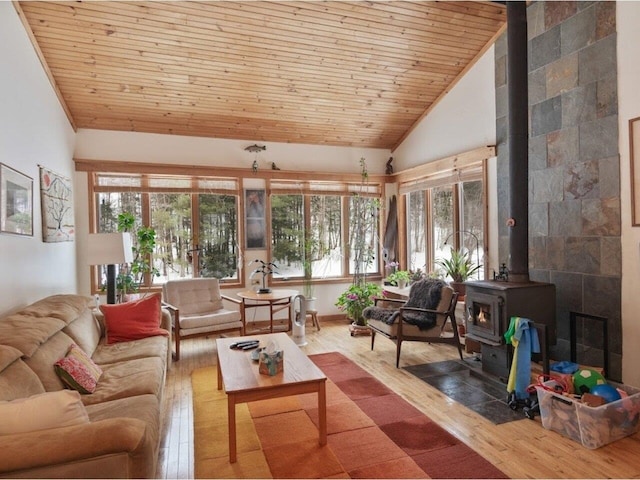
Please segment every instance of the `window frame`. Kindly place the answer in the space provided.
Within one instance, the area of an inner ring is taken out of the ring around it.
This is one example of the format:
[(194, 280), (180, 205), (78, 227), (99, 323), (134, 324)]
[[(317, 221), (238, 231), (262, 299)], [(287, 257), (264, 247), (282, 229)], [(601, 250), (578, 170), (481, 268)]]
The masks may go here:
[[(462, 188), (464, 183), (472, 181), (480, 181), (483, 187), (482, 196), (483, 228), (481, 242), (481, 262), (488, 249), (488, 224), (487, 158), (471, 162), (463, 166), (458, 166), (454, 163), (421, 175), (406, 176), (399, 184), (399, 191), (407, 208), (405, 212), (404, 227), (408, 229), (410, 211), (409, 194), (413, 192), (422, 192), (424, 196), (424, 235), (426, 246), (426, 263), (424, 267), (427, 273), (435, 271), (435, 249), (433, 233), (434, 226), (432, 213), (433, 207), (433, 189), (437, 187), (451, 187), (453, 199), (453, 224), (454, 232), (451, 236), (452, 248), (459, 249), (461, 245), (461, 231), (466, 230), (463, 224), (464, 215), (462, 201)], [(408, 230), (405, 233), (404, 252), (404, 265), (409, 265), (408, 261), (411, 256), (411, 248)], [(482, 279), (487, 279), (487, 272), (484, 268)]]
[[(341, 200), (341, 230), (342, 258), (341, 275), (306, 278), (306, 274), (301, 276), (289, 277), (287, 279), (273, 278), (271, 282), (274, 286), (294, 285), (310, 282), (314, 285), (352, 279), (354, 274), (350, 274), (350, 250), (349, 246), (350, 230), (350, 222), (349, 199), (356, 194), (382, 201), (383, 182), (377, 179), (369, 179), (364, 185), (361, 177), (357, 180), (343, 179), (339, 181), (322, 179), (320, 174), (317, 179), (293, 180), (276, 178), (269, 181), (267, 187), (269, 201), (273, 195), (302, 195), (305, 215), (304, 214), (305, 243), (311, 230), (311, 197), (320, 195), (339, 196)], [(367, 273), (367, 277), (374, 281), (382, 279), (382, 259), (381, 244), (377, 240), (376, 272)], [(379, 217), (375, 234), (376, 238), (380, 239), (384, 220)], [(269, 218), (268, 223), (271, 228), (271, 200), (269, 206)]]
[[(94, 177), (96, 173), (119, 175), (148, 175), (202, 178), (211, 177), (233, 179), (237, 181), (239, 201), (238, 206), (238, 240), (245, 261), (240, 264), (238, 283), (224, 283), (221, 288), (246, 288), (246, 262), (244, 221), (245, 215), (244, 199), (242, 194), (246, 180), (262, 180), (266, 183), (267, 221), (267, 238), (271, 238), (270, 198), (272, 181), (308, 182), (312, 184), (324, 184), (333, 188), (339, 184), (347, 196), (361, 192), (363, 184), (361, 173), (340, 173), (273, 170), (261, 169), (255, 172), (248, 168), (216, 166), (172, 164), (110, 160), (99, 161), (74, 158), (76, 172), (87, 172), (88, 192), (88, 213), (90, 234), (96, 232), (96, 221)], [(383, 199), (384, 185), (395, 179), (383, 174), (368, 174), (366, 190), (363, 194)], [(343, 253), (343, 276), (312, 280), (316, 284), (327, 284), (350, 280), (352, 276), (344, 273), (348, 268), (348, 256)], [(100, 288), (97, 281), (97, 268), (91, 265), (90, 270), (91, 294), (100, 293)], [(146, 226), (150, 223), (148, 197), (143, 195), (142, 206), (143, 221)], [(343, 197), (342, 202), (343, 232), (348, 231), (348, 211)], [(274, 282), (282, 285), (303, 284), (303, 278), (293, 280)], [(385, 219), (379, 218), (377, 236), (380, 238)], [(371, 281), (382, 280), (382, 273), (368, 275)], [(378, 271), (382, 272), (382, 254), (378, 251)], [(271, 257), (271, 244), (267, 241), (266, 256)], [(161, 291), (161, 285), (153, 285), (148, 291)], [(347, 237), (343, 234), (343, 252), (348, 244)], [(192, 205), (192, 215), (198, 210)], [(185, 169), (191, 174), (185, 176)], [(331, 190), (331, 194), (336, 194), (336, 190)], [(192, 222), (198, 222), (196, 217)], [(194, 243), (197, 238), (194, 234)]]
[[(97, 200), (97, 194), (102, 193), (119, 193), (130, 192), (141, 193), (141, 217), (142, 225), (147, 226), (151, 225), (151, 195), (156, 193), (171, 194), (190, 194), (191, 204), (192, 246), (199, 245), (199, 194), (223, 194), (236, 196), (237, 219), (244, 214), (241, 200), (242, 182), (240, 178), (226, 177), (215, 175), (180, 175), (157, 173), (153, 170), (141, 169), (123, 171), (112, 171), (108, 168), (100, 168), (88, 172), (88, 187), (89, 233), (95, 233), (99, 230), (96, 216)], [(99, 184), (100, 178), (117, 177), (128, 176), (141, 179), (138, 186), (105, 186)], [(244, 266), (241, 262), (237, 269), (237, 279), (223, 280), (220, 286), (233, 287), (244, 287)], [(150, 186), (154, 179), (184, 180), (189, 182), (189, 186), (175, 187), (164, 187)], [(90, 266), (91, 294), (99, 293), (101, 289), (98, 279), (98, 267)], [(147, 292), (160, 292), (163, 284), (155, 284), (147, 272), (141, 287)], [(208, 181), (236, 184), (234, 188), (211, 188), (203, 187), (200, 183)], [(193, 260), (193, 278), (199, 277), (199, 261)], [(244, 236), (242, 225), (238, 224), (237, 228), (238, 236), (237, 241), (239, 245)]]

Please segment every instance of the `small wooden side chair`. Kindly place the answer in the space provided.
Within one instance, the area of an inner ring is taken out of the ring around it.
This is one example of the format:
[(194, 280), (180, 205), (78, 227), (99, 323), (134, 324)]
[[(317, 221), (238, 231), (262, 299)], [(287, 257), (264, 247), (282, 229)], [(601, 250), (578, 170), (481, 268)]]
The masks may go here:
[[(376, 334), (380, 334), (390, 339), (396, 343), (396, 367), (399, 367), (401, 347), (403, 341), (415, 341), (433, 343), (445, 343), (455, 345), (458, 350), (461, 360), (463, 360), (462, 347), (459, 339), (455, 313), (458, 295), (450, 286), (443, 286), (439, 303), (435, 309), (423, 309), (403, 306), (407, 301), (384, 298), (376, 298), (375, 303), (383, 302), (400, 311), (391, 326), (382, 320), (374, 319), (368, 319), (368, 324), (371, 329), (371, 350), (373, 350)], [(421, 330), (418, 326), (408, 323), (403, 317), (403, 313), (408, 311), (415, 312), (436, 313), (436, 325), (426, 330)], [(448, 319), (451, 323), (452, 331), (450, 332), (445, 329)]]

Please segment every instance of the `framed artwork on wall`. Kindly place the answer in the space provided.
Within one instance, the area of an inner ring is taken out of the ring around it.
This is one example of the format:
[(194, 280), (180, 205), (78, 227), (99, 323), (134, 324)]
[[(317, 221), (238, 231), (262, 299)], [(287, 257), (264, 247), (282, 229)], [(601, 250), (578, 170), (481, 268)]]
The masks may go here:
[(266, 230), (265, 207), (265, 189), (246, 189), (244, 193), (245, 209), (245, 235), (246, 249), (262, 249), (266, 248)]
[(33, 179), (6, 165), (0, 163), (0, 232), (19, 235), (33, 236)]
[(72, 191), (71, 180), (54, 172), (40, 165), (40, 185), (42, 216), (42, 220), (43, 242), (65, 242), (74, 240), (75, 232)]
[(631, 191), (632, 210), (631, 208), (632, 218), (632, 226), (640, 226), (640, 117), (629, 120), (630, 163)]

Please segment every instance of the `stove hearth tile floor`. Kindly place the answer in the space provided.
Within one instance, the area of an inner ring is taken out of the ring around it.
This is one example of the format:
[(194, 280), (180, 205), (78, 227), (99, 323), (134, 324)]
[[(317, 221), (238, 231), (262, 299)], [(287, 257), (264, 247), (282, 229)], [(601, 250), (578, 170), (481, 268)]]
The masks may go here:
[(512, 410), (508, 404), (508, 392), (504, 383), (483, 373), (481, 369), (481, 362), (472, 357), (463, 361), (453, 360), (403, 367), (407, 371), (440, 391), (455, 401), (478, 413), (496, 425), (513, 421), (526, 419), (522, 409)]

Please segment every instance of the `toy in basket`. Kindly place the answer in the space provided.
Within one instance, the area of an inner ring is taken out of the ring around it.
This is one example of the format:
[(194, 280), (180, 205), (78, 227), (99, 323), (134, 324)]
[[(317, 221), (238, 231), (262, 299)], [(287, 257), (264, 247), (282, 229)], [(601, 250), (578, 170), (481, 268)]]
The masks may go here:
[(583, 395), (568, 393), (569, 385), (562, 378), (548, 379), (535, 386), (537, 392), (542, 423), (545, 428), (555, 431), (575, 441), (580, 442), (585, 448), (594, 449), (638, 432), (640, 425), (640, 390), (633, 387), (618, 384), (608, 381), (604, 383), (597, 375), (591, 381), (591, 386), (587, 389), (584, 384), (585, 378), (591, 378), (591, 375), (578, 375), (577, 383), (570, 387)]

